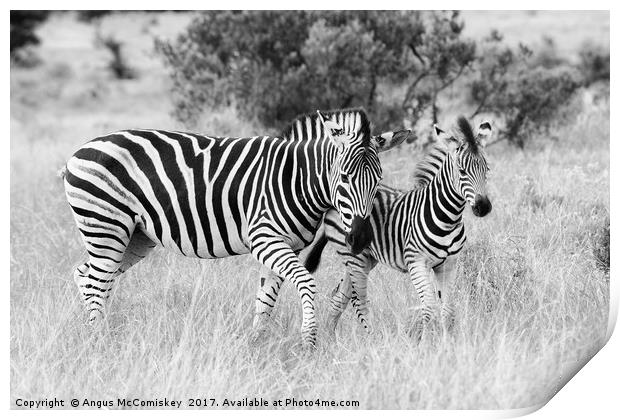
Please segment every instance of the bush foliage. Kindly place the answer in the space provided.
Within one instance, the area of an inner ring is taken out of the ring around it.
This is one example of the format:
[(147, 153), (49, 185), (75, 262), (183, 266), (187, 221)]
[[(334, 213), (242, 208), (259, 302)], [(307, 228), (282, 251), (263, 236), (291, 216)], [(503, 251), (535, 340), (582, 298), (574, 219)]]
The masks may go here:
[(497, 31), (478, 43), (463, 36), (464, 25), (456, 12), (383, 11), (210, 11), (198, 15), (175, 41), (156, 41), (156, 47), (170, 70), (172, 78), (176, 117), (185, 122), (194, 122), (207, 108), (233, 105), (242, 117), (268, 127), (278, 127), (298, 114), (320, 109), (364, 106), (371, 114), (372, 120), (380, 129), (402, 125), (406, 119), (414, 126), (424, 113), (436, 122), (440, 119), (446, 96), (452, 95), (456, 85), (467, 98), (472, 117), (482, 113), (495, 115), (502, 124), (500, 137), (522, 147), (530, 132), (545, 128), (550, 119), (580, 86), (609, 77), (609, 54), (594, 49), (584, 50), (579, 66), (572, 66), (557, 54), (553, 40), (547, 38), (536, 55), (523, 44), (515, 48), (507, 46)]
[[(432, 13), (425, 19), (420, 12), (410, 11), (389, 12), (385, 11), (238, 11), (206, 12), (195, 19), (184, 33), (174, 43), (158, 41), (157, 46), (171, 70), (176, 96), (176, 116), (183, 120), (191, 120), (207, 106), (234, 103), (243, 116), (253, 118), (268, 126), (276, 126), (307, 110), (363, 106), (372, 112), (379, 108), (401, 109), (399, 117), (408, 109), (415, 112), (436, 103), (437, 93), (451, 85), (474, 59), (475, 43), (461, 39), (463, 24), (459, 22), (457, 13)], [(378, 85), (385, 82), (407, 86), (402, 104), (385, 103), (378, 97)]]
[(610, 77), (610, 54), (609, 49), (605, 50), (603, 48), (587, 43), (582, 46), (582, 47), (579, 53), (579, 68), (583, 76), (585, 84), (591, 84), (600, 81), (604, 81), (609, 83)]
[(470, 102), (477, 105), (472, 117), (483, 112), (497, 115), (503, 119), (503, 126), (499, 136), (522, 148), (530, 133), (542, 130), (562, 106), (566, 103), (583, 82), (575, 69), (568, 66), (562, 61), (552, 59), (557, 56), (548, 50), (553, 44), (547, 41), (543, 51), (534, 57), (530, 49), (523, 45), (515, 49), (502, 45), (500, 34), (492, 33), (490, 37), (483, 42), (483, 50), (477, 60), (475, 73), (469, 83), (470, 95)]
[(10, 52), (11, 58), (15, 58), (19, 51), (28, 46), (40, 44), (40, 40), (36, 34), (35, 29), (46, 20), (50, 12), (48, 11), (24, 10), (10, 10)]
[(110, 59), (107, 67), (114, 78), (121, 80), (128, 79), (133, 79), (137, 77), (137, 71), (128, 64), (123, 51), (124, 43), (120, 41), (112, 35), (104, 35), (97, 33), (96, 44), (106, 49), (110, 55)]

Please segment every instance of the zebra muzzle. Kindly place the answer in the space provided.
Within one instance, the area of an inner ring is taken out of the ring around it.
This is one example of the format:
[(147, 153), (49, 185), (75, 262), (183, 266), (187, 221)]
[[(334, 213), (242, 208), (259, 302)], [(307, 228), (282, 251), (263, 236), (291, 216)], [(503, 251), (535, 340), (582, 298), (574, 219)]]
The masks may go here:
[(475, 198), (474, 204), (472, 207), (473, 214), (478, 217), (483, 217), (490, 213), (492, 209), (492, 205), (490, 201), (486, 195), (477, 194)]
[(351, 226), (351, 231), (347, 234), (345, 239), (352, 253), (356, 255), (363, 251), (367, 247), (369, 246), (373, 238), (372, 230), (369, 218), (362, 218), (358, 216), (355, 216)]

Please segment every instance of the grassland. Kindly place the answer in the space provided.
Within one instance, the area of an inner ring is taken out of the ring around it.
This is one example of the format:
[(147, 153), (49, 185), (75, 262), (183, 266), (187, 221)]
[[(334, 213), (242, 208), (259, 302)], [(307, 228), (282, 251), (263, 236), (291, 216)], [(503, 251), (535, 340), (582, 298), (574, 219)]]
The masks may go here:
[[(160, 250), (122, 277), (112, 300), (106, 332), (94, 335), (86, 325), (71, 272), (85, 257), (56, 172), (79, 144), (101, 133), (129, 127), (185, 128), (171, 118), (167, 76), (152, 51), (152, 36), (171, 36), (189, 21), (185, 15), (144, 16), (137, 14), (104, 19), (101, 31), (112, 31), (128, 41), (127, 53), (141, 77), (121, 82), (112, 80), (105, 71), (106, 52), (93, 46), (93, 27), (76, 21), (70, 16), (56, 16), (41, 29), (40, 67), (11, 70), (11, 341), (11, 405), (18, 398), (80, 398), (101, 399), (132, 398), (278, 398), (358, 400), (361, 408), (517, 408), (543, 403), (604, 344), (609, 304), (609, 276), (596, 260), (602, 229), (609, 225), (609, 101), (591, 102), (587, 91), (576, 99), (570, 124), (556, 124), (548, 136), (537, 138), (522, 152), (501, 144), (490, 147), (492, 214), (481, 220), (467, 213), (468, 243), (460, 259), (456, 287), (458, 321), (453, 337), (427, 337), (418, 345), (407, 336), (416, 303), (407, 277), (380, 266), (371, 274), (370, 295), (375, 335), (367, 338), (347, 312), (338, 329), (338, 342), (330, 342), (322, 330), (317, 351), (310, 355), (299, 352), (300, 307), (293, 287), (285, 287), (276, 308), (273, 334), (258, 344), (250, 343), (254, 293), (257, 287), (258, 265), (247, 256), (213, 261), (188, 260)], [(407, 189), (419, 150), (403, 148), (383, 156), (386, 183)], [(238, 119), (231, 109), (205, 115), (197, 129), (219, 134), (254, 135), (257, 128)], [(574, 52), (578, 39), (594, 33), (592, 19), (568, 19), (572, 38), (564, 43), (559, 35), (568, 29), (545, 14), (560, 49)], [(328, 294), (343, 271), (329, 248), (317, 275), (319, 289), (318, 306), (326, 309)], [(528, 15), (522, 14), (498, 22), (516, 22)], [(325, 315), (319, 308), (319, 326), (325, 325)], [(466, 19), (481, 19), (470, 11)]]

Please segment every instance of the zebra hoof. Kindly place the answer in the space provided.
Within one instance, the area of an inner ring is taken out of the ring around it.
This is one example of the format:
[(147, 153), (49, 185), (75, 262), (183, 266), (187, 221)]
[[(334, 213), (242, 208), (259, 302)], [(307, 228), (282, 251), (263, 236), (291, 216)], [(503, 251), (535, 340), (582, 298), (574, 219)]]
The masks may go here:
[(329, 341), (334, 342), (335, 342), (337, 338), (336, 333), (336, 326), (334, 323), (333, 325), (329, 324), (327, 328), (327, 337)]
[(100, 327), (103, 323), (103, 314), (101, 310), (97, 309), (90, 309), (89, 314), (88, 323), (91, 327), (96, 328)]
[(255, 314), (253, 321), (253, 329), (256, 331), (263, 331), (267, 329), (270, 323), (270, 319), (271, 319), (270, 315), (266, 313), (257, 313), (259, 314)]
[(260, 345), (264, 340), (267, 335), (265, 331), (263, 330), (252, 330), (248, 338), (248, 344), (251, 346), (255, 346), (253, 347)]
[(452, 316), (442, 320), (444, 322), (442, 322), (444, 330), (447, 334), (450, 334), (454, 332), (455, 320), (456, 319)]
[(409, 337), (417, 344), (418, 344), (422, 341), (423, 329), (413, 327), (409, 332)]
[(426, 325), (426, 322), (420, 317), (418, 317), (414, 322), (409, 331), (408, 334), (411, 339), (417, 343), (418, 343), (422, 340), (422, 336)]
[(301, 351), (302, 349), (302, 354), (313, 354), (317, 351), (317, 347), (315, 342), (310, 342), (304, 341), (302, 344)]
[(336, 329), (340, 317), (338, 313), (338, 316), (329, 316), (327, 322), (327, 329), (329, 336), (330, 339), (333, 340), (336, 338)]
[(315, 331), (308, 333), (306, 333), (302, 334), (302, 351), (305, 352), (314, 352), (316, 349), (316, 329)]

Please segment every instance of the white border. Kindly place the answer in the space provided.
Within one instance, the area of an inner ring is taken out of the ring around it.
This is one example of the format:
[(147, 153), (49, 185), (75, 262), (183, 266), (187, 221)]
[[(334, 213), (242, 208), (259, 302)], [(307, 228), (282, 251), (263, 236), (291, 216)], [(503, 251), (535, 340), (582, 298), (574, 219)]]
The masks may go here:
[[(412, 416), (419, 418), (502, 418), (518, 416), (533, 412), (531, 418), (568, 418), (590, 416), (594, 418), (609, 418), (619, 413), (618, 397), (620, 340), (617, 334), (611, 335), (617, 318), (620, 289), (612, 279), (611, 284), (611, 310), (608, 334), (612, 338), (595, 357), (545, 406), (526, 409), (497, 411), (415, 411), (389, 411), (390, 416), (408, 418)], [(9, 9), (63, 9), (68, 10), (89, 8), (96, 9), (142, 10), (147, 9), (180, 9), (197, 10), (225, 5), (227, 9), (269, 9), (292, 8), (327, 9), (372, 9), (378, 6), (387, 9), (404, 9), (413, 7), (424, 9), (431, 5), (436, 9), (461, 9), (464, 2), (450, 1), (438, 1), (422, 4), (399, 1), (364, 2), (349, 0), (332, 1), (321, 0), (302, 2), (262, 1), (258, 3), (247, 1), (214, 2), (178, 0), (173, 3), (118, 0), (85, 3), (72, 0), (51, 3), (40, 1), (8, 1)], [(610, 50), (614, 51), (618, 32), (615, 27), (616, 14), (610, 1), (591, 0), (587, 2), (564, 1), (559, 2), (523, 0), (519, 2), (503, 3), (501, 9), (587, 10), (599, 9), (610, 10)], [(199, 418), (210, 417), (233, 417), (251, 415), (261, 418), (288, 417), (291, 413), (284, 411), (259, 411), (255, 412), (229, 411), (185, 411), (171, 413), (159, 411), (133, 412), (114, 412), (116, 416), (144, 416), (159, 418), (170, 415), (180, 415)], [(76, 410), (64, 411), (33, 411), (9, 410), (9, 416), (23, 418), (39, 417), (48, 418), (87, 416), (97, 418), (110, 412), (90, 410), (86, 412)], [(2, 327), (7, 338), (3, 351), (5, 363), (1, 367), (5, 380), (3, 388), (5, 396), (9, 396), (9, 349), (10, 343), (9, 304), (3, 308), (4, 321)], [(2, 208), (3, 216), (2, 232), (6, 239), (2, 264), (3, 272), (9, 274), (9, 246), (10, 208), (7, 202)], [(617, 182), (611, 181), (611, 206), (610, 210), (612, 226), (617, 219), (619, 194)], [(378, 414), (370, 411), (321, 411), (319, 416), (354, 416), (358, 418)], [(612, 53), (611, 115), (614, 115), (614, 105), (617, 94), (616, 72), (618, 59)], [(610, 180), (618, 180), (618, 171), (614, 165), (617, 161), (619, 146), (611, 141)], [(496, 10), (500, 4), (495, 1), (468, 1), (467, 6), (472, 9), (483, 9)], [(4, 176), (1, 181), (5, 197), (9, 197), (9, 163), (10, 155), (5, 153)], [(615, 245), (620, 238), (615, 228), (611, 228), (611, 248), (613, 267), (618, 260)], [(296, 411), (294, 415), (299, 418), (316, 418), (317, 411)], [(10, 284), (8, 274), (3, 282), (5, 299), (10, 299)], [(617, 121), (611, 118), (611, 138), (615, 139), (618, 132)], [(10, 116), (10, 96), (6, 95), (4, 103), (4, 116)], [(5, 53), (5, 81), (9, 72), (9, 55)], [(8, 45), (9, 31), (5, 29), (2, 34), (4, 45)], [(10, 137), (9, 124), (5, 124), (5, 145)], [(7, 9), (4, 22), (8, 28), (9, 13)], [(11, 405), (7, 397), (4, 402), (6, 411)]]

